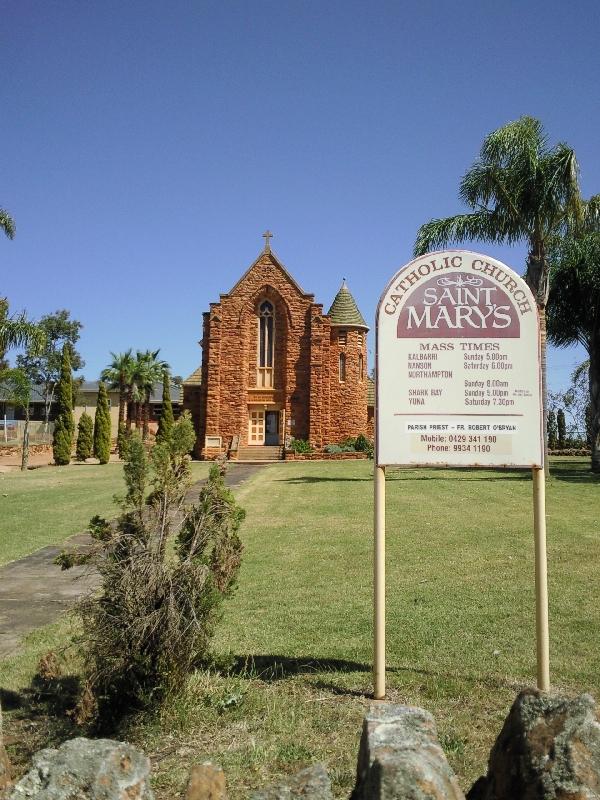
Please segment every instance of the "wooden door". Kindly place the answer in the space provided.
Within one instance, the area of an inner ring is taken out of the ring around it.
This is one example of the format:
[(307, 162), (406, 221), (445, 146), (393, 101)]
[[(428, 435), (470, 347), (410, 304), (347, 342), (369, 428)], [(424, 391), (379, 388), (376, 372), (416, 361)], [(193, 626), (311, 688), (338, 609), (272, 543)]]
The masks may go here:
[(264, 410), (251, 410), (249, 414), (249, 426), (248, 445), (264, 445), (265, 441), (265, 414)]

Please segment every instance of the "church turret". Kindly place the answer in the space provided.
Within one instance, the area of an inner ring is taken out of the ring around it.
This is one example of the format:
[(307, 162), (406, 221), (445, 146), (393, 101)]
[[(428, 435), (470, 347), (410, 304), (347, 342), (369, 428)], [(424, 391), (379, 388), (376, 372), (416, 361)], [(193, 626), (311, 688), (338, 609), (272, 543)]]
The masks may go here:
[(331, 325), (330, 362), (331, 388), (331, 426), (328, 437), (331, 443), (337, 443), (348, 437), (355, 437), (360, 433), (367, 433), (367, 367), (366, 336), (369, 329), (344, 279), (328, 313)]

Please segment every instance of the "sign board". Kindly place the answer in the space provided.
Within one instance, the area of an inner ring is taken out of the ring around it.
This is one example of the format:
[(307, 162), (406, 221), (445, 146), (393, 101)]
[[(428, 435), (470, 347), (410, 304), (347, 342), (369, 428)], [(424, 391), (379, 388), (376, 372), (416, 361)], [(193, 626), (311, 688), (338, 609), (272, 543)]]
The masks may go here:
[(417, 258), (397, 272), (384, 291), (377, 310), (376, 457), (378, 466), (394, 465), (540, 467), (543, 462), (543, 433), (538, 318), (534, 297), (526, 283), (511, 268), (488, 256), (462, 250), (447, 250)]

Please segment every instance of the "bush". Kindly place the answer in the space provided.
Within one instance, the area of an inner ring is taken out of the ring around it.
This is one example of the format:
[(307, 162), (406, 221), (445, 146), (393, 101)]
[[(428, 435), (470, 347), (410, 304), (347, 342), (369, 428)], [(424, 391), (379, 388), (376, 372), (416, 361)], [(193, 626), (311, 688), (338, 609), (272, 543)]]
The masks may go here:
[(343, 452), (342, 448), (340, 445), (334, 444), (329, 444), (324, 447), (324, 452), (330, 454), (335, 454)]
[(111, 426), (110, 411), (108, 403), (108, 397), (105, 384), (102, 381), (99, 386), (94, 424), (93, 441), (93, 448), (94, 454), (99, 460), (102, 465), (108, 463), (110, 457), (111, 435)]
[[(186, 413), (173, 427), (170, 438), (157, 443), (148, 457), (138, 432), (130, 436), (125, 467), (126, 495), (121, 501), (122, 512), (114, 525), (99, 517), (92, 519), (89, 530), (96, 543), (89, 553), (78, 555), (63, 553), (58, 560), (65, 569), (76, 563), (91, 563), (101, 577), (100, 591), (83, 599), (77, 608), (83, 623), (82, 643), (84, 652), (85, 682), (78, 717), (96, 718), (102, 728), (112, 725), (128, 710), (149, 706), (182, 689), (190, 671), (207, 659), (209, 643), (220, 615), (222, 601), (233, 591), (243, 549), (237, 532), (245, 514), (225, 487), (218, 466), (213, 466), (196, 505), (185, 509), (184, 499), (191, 482), (188, 454), (195, 438), (190, 417)], [(174, 515), (183, 508), (184, 518), (178, 535), (174, 529)], [(146, 501), (148, 487), (153, 489)]]
[(292, 439), (289, 445), (289, 449), (295, 453), (304, 454), (312, 453), (313, 449), (308, 440), (296, 439)]
[(93, 448), (93, 421), (90, 415), (84, 412), (79, 420), (78, 429), (78, 434), (76, 446), (76, 459), (79, 461), (84, 461), (92, 456)]
[(365, 435), (361, 433), (356, 438), (354, 446), (355, 450), (360, 452), (364, 452), (368, 451), (370, 443), (368, 439)]
[(347, 437), (339, 443), (341, 448), (343, 452), (347, 452), (352, 451), (356, 449), (356, 437)]
[(73, 395), (72, 376), (69, 347), (66, 343), (63, 347), (60, 379), (58, 384), (56, 396), (57, 408), (57, 413), (53, 435), (53, 458), (56, 465), (65, 465), (70, 464), (75, 427), (73, 415)]

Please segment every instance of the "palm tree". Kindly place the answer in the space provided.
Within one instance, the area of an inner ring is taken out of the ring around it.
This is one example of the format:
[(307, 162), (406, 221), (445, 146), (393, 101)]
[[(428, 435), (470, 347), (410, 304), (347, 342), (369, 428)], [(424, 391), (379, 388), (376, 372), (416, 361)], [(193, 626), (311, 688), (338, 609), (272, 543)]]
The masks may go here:
[(35, 324), (29, 321), (23, 313), (12, 317), (0, 318), (0, 361), (5, 351), (13, 347), (28, 346), (32, 351), (37, 352), (43, 347), (45, 340), (45, 336), (42, 330)]
[(15, 235), (16, 231), (16, 227), (14, 221), (8, 212), (0, 207), (0, 227), (4, 232), (9, 239), (13, 239)]
[(600, 194), (585, 203), (584, 222), (577, 234), (568, 236), (556, 244), (551, 253), (551, 288), (548, 306), (548, 333), (550, 341), (561, 348), (578, 343), (584, 347), (589, 355), (588, 370), (589, 383), (591, 442), (592, 450), (591, 467), (593, 472), (600, 472)]
[(415, 246), (415, 256), (453, 242), (471, 240), (512, 244), (522, 241), (527, 242), (528, 250), (525, 278), (534, 295), (539, 312), (544, 422), (545, 431), (547, 414), (546, 365), (546, 310), (549, 288), (549, 265), (548, 251), (554, 238), (578, 224), (581, 219), (581, 203), (578, 180), (578, 165), (574, 151), (562, 142), (550, 148), (542, 125), (538, 120), (525, 116), (490, 133), (483, 142), (479, 158), (464, 175), (459, 188), (459, 197), (472, 211), (444, 219), (434, 219), (419, 228)]
[(149, 430), (150, 399), (155, 384), (162, 381), (164, 372), (169, 369), (168, 363), (158, 358), (160, 350), (148, 351), (137, 351), (134, 372), (134, 382), (136, 387), (138, 399), (137, 403), (136, 428), (140, 426), (140, 409), (143, 421), (143, 438), (147, 439)]
[(110, 389), (118, 389), (119, 393), (118, 431), (120, 432), (124, 426), (126, 405), (133, 381), (133, 377), (135, 361), (132, 355), (132, 350), (130, 349), (122, 353), (115, 354), (111, 352), (111, 363), (101, 372), (101, 380), (108, 383)]

